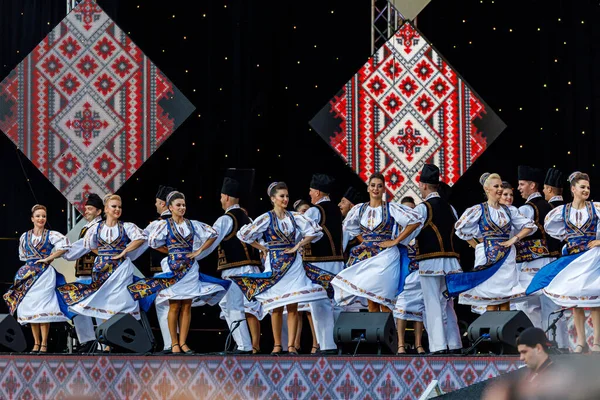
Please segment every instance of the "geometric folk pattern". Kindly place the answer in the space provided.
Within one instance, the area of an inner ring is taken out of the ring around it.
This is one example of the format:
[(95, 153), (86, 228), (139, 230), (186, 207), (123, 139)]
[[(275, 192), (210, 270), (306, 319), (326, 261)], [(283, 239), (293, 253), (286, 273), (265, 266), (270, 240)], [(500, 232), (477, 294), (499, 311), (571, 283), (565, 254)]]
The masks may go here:
[(418, 399), (431, 380), (437, 379), (446, 393), (517, 369), (521, 364), (517, 357), (455, 357), (326, 357), (242, 357), (188, 356), (179, 357), (105, 356), (74, 357), (64, 356), (2, 356), (0, 360), (1, 382), (0, 399), (62, 399), (66, 398), (139, 399), (352, 399)]
[(313, 128), (346, 162), (365, 182), (376, 171), (386, 176), (388, 198), (397, 200), (406, 195), (416, 195), (419, 174), (425, 163), (434, 163), (441, 169), (441, 179), (450, 185), (454, 184), (505, 128), (504, 124), (410, 22), (405, 22), (395, 34), (368, 60), (342, 89), (310, 122)]
[(185, 97), (93, 0), (83, 0), (47, 36), (0, 84), (0, 128), (71, 203), (82, 209), (87, 193), (92, 192), (102, 195), (116, 192), (122, 185), (156, 150), (193, 111), (194, 107)]

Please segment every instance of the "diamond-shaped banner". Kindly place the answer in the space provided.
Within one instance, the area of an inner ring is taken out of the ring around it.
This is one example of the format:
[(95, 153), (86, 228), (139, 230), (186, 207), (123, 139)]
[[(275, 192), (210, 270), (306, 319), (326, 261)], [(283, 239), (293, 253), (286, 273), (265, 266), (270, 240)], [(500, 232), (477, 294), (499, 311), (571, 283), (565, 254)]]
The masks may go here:
[(71, 203), (82, 209), (87, 193), (94, 191), (100, 195), (116, 192), (123, 184), (185, 120), (196, 109), (189, 101), (93, 0), (83, 0), (47, 36), (0, 84), (0, 128)]
[(404, 196), (418, 193), (418, 177), (424, 163), (433, 163), (440, 167), (443, 182), (453, 185), (500, 134), (506, 126), (494, 112), (469, 86), (430, 44), (411, 22), (405, 22), (400, 28), (367, 62), (340, 91), (310, 122), (312, 127), (347, 163), (366, 182), (374, 172), (382, 172), (389, 181), (386, 187), (390, 199), (400, 200)]

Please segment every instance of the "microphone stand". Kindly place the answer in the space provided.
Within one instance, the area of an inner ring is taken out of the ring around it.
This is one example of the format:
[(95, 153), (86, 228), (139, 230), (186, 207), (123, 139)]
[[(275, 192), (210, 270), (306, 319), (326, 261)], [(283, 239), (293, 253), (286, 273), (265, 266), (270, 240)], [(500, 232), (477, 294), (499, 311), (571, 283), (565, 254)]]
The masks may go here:
[(229, 350), (228, 350), (230, 346), (233, 333), (240, 325), (243, 322), (247, 320), (245, 319), (241, 319), (243, 320), (239, 320), (232, 322), (232, 327), (226, 339), (225, 348), (223, 354), (227, 354)]
[(546, 335), (550, 330), (552, 333), (552, 338), (550, 341), (552, 345), (552, 348), (557, 349), (559, 348), (557, 343), (556, 340), (556, 334), (557, 324), (564, 315), (564, 314), (567, 309), (562, 309), (553, 313), (558, 314), (558, 315), (552, 322), (545, 331)]

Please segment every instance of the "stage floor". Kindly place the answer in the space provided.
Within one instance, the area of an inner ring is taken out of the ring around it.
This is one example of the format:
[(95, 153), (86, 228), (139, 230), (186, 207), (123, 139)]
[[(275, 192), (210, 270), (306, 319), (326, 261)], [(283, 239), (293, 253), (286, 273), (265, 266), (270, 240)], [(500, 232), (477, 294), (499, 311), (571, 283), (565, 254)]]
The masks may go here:
[(2, 399), (125, 399), (304, 399), (417, 399), (432, 380), (437, 379), (446, 393), (516, 369), (522, 364), (516, 356), (483, 357), (439, 356), (426, 357), (412, 356), (403, 357), (387, 356), (335, 356), (323, 357), (309, 356), (287, 357), (259, 356), (144, 356), (120, 355), (100, 356), (48, 355), (8, 355), (0, 355), (0, 371), (2, 375), (0, 389)]

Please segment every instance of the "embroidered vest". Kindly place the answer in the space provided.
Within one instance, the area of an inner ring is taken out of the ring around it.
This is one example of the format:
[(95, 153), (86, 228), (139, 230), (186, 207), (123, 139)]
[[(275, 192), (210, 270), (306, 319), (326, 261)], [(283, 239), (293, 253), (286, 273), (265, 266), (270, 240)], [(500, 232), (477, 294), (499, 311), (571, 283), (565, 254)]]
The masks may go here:
[(537, 197), (526, 203), (534, 210), (533, 221), (538, 228), (536, 232), (520, 241), (515, 244), (517, 252), (516, 261), (518, 263), (529, 262), (537, 259), (551, 256), (548, 246), (548, 239), (543, 225), (546, 215), (550, 212), (552, 208), (549, 203), (545, 201), (542, 197)]

